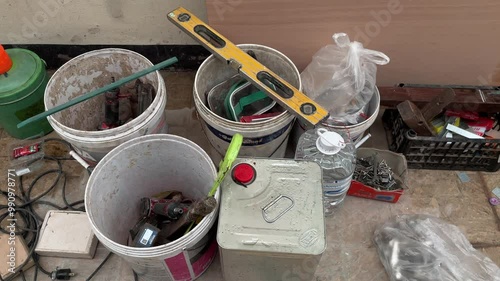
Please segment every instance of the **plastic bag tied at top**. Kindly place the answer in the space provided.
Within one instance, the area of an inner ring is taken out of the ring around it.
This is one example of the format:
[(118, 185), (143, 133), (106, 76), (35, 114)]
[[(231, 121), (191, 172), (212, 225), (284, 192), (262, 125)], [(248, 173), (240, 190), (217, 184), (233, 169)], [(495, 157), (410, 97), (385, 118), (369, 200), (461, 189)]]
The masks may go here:
[(402, 215), (386, 223), (375, 231), (374, 239), (379, 256), (389, 276), (392, 281), (500, 281), (500, 269), (492, 260), (473, 248), (467, 239), (458, 228), (437, 218), (423, 215)]
[(384, 65), (390, 62), (390, 58), (381, 52), (365, 49), (361, 43), (357, 42), (351, 42), (347, 34), (343, 33), (338, 33), (333, 35), (333, 39), (336, 45), (328, 45), (319, 50), (313, 57), (312, 61), (301, 74), (304, 93), (324, 107), (328, 109), (332, 118), (336, 118), (359, 114), (361, 110), (366, 110), (366, 106), (372, 97), (376, 86), (376, 77), (377, 65)]

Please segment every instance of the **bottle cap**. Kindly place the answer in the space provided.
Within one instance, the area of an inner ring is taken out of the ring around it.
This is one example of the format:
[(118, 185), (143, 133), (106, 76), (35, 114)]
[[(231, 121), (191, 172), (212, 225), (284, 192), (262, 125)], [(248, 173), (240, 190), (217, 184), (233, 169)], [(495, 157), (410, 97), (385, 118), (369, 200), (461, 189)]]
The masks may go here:
[(8, 72), (12, 67), (13, 63), (11, 59), (7, 53), (4, 49), (2, 45), (0, 45), (0, 75), (2, 75)]
[(324, 154), (329, 155), (333, 155), (338, 153), (342, 149), (346, 146), (344, 139), (341, 135), (335, 132), (329, 131), (323, 128), (321, 128), (316, 131), (319, 137), (316, 141), (316, 145), (319, 151)]
[(500, 205), (500, 200), (496, 198), (493, 197), (489, 199), (490, 204), (494, 206), (496, 206)]
[(245, 184), (250, 184), (255, 178), (255, 171), (253, 167), (249, 164), (245, 163), (241, 163), (234, 167), (233, 172), (233, 180), (237, 183), (247, 185)]

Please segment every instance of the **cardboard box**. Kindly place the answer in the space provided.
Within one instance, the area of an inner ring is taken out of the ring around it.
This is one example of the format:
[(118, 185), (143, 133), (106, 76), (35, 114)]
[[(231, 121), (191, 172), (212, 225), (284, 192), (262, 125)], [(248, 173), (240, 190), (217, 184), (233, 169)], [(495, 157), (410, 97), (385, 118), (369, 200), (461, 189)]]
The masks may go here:
[(388, 202), (394, 203), (398, 202), (399, 198), (403, 194), (404, 190), (403, 188), (407, 186), (407, 178), (408, 172), (406, 159), (404, 155), (386, 150), (382, 150), (371, 148), (359, 148), (357, 151), (357, 158), (365, 158), (377, 154), (376, 159), (378, 163), (383, 159), (385, 159), (387, 164), (393, 171), (396, 174), (403, 180), (403, 186), (401, 189), (389, 191), (379, 190), (354, 180), (352, 182), (347, 194), (353, 196)]
[(398, 202), (399, 198), (403, 194), (404, 190), (386, 191), (382, 190), (378, 190), (372, 187), (363, 184), (354, 180), (353, 180), (347, 194), (353, 196), (376, 200), (389, 202), (394, 203)]

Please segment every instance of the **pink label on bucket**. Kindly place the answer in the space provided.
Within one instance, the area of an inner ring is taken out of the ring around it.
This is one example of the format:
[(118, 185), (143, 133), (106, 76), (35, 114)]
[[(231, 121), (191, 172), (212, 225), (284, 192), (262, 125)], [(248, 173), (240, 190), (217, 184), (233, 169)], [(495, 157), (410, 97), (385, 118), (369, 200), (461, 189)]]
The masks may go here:
[(206, 251), (197, 261), (192, 264), (193, 271), (196, 277), (202, 274), (210, 265), (215, 257), (215, 256), (217, 249), (217, 244), (215, 239), (214, 239), (211, 244), (209, 248)]
[(181, 253), (173, 257), (165, 259), (165, 262), (175, 281), (188, 281), (192, 280), (190, 272), (188, 266), (188, 260), (187, 262), (183, 252), (181, 252)]

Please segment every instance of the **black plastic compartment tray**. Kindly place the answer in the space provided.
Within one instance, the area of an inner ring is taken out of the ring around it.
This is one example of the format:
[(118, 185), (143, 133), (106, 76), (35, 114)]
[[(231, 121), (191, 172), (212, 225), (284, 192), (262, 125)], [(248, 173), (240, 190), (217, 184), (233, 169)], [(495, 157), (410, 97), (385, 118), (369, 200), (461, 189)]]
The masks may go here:
[(450, 139), (430, 137), (421, 137), (416, 135), (414, 131), (408, 128), (402, 119), (399, 113), (396, 109), (386, 109), (382, 118), (390, 150), (396, 152), (404, 154), (407, 160), (409, 168), (416, 169), (462, 170), (473, 171), (481, 171), (494, 172), (500, 170), (500, 139), (489, 140), (485, 139)]

